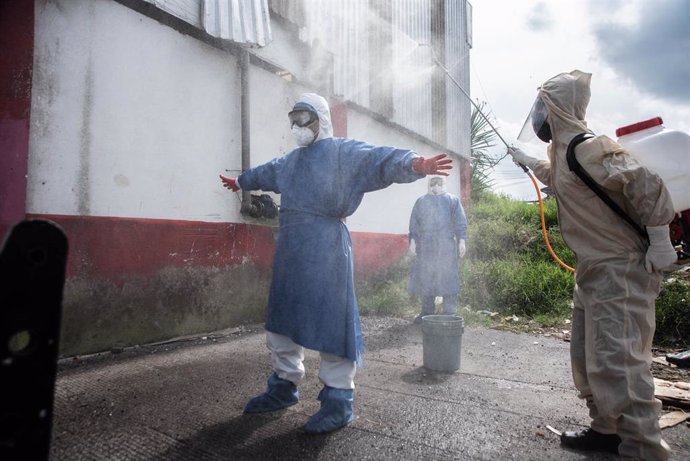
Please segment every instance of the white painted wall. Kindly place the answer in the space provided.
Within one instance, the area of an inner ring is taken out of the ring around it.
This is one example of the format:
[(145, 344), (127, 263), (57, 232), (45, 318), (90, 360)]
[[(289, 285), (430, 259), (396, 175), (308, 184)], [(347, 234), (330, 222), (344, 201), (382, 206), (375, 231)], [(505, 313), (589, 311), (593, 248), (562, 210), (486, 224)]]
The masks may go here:
[[(27, 200), (27, 213), (172, 219), (227, 222), (257, 222), (239, 215), (240, 198), (221, 187), (217, 174), (238, 175), (241, 167), (240, 75), (237, 58), (140, 14), (112, 0), (59, 0), (48, 2), (37, 0), (34, 77)], [(294, 147), (286, 115), (299, 95), (307, 90), (259, 67), (250, 67), (251, 140), (252, 167), (284, 154)], [(352, 231), (407, 233), (409, 215), (416, 198), (427, 192), (426, 179), (412, 184), (398, 185), (367, 195), (360, 208), (347, 222)], [(409, 148), (427, 157), (438, 152), (423, 143), (350, 109), (348, 113), (348, 136), (375, 144)], [(449, 179), (449, 193), (460, 194), (457, 169)], [(261, 52), (266, 56), (281, 55), (270, 47), (285, 49), (285, 43), (275, 41)]]
[(230, 194), (219, 186), (218, 173), (240, 155), (239, 70), (234, 57), (163, 25), (111, 0), (64, 0), (55, 2), (37, 2), (34, 76), (27, 212), (199, 220), (214, 221), (238, 217), (223, 208)]

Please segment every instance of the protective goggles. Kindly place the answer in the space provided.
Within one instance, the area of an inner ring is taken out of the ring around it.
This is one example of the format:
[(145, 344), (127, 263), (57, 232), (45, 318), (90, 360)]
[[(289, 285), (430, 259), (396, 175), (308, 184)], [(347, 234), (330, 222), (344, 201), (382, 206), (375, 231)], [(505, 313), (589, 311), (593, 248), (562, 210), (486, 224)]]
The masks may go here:
[(312, 124), (319, 119), (317, 114), (308, 110), (299, 109), (289, 112), (288, 116), (291, 126), (297, 125), (299, 127), (306, 127)]

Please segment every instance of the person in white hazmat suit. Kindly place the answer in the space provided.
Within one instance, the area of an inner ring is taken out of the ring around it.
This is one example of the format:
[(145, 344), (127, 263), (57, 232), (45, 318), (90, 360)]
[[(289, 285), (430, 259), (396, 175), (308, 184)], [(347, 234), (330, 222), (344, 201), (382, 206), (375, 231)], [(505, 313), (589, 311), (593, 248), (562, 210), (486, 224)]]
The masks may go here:
[[(661, 405), (654, 395), (654, 384), (651, 372), (651, 350), (655, 327), (655, 300), (659, 292), (663, 269), (676, 262), (677, 256), (669, 238), (669, 226), (674, 214), (670, 196), (660, 177), (640, 164), (621, 146), (606, 136), (593, 136), (585, 120), (585, 113), (590, 97), (590, 74), (577, 70), (557, 75), (543, 84), (519, 139), (524, 139), (525, 127), (548, 143), (548, 161), (535, 159), (518, 148), (507, 148), (515, 162), (531, 169), (540, 181), (552, 188), (558, 203), (558, 215), (562, 236), (577, 258), (571, 345), (571, 363), (574, 382), (581, 398), (585, 399), (592, 419), (590, 428), (577, 432), (566, 431), (561, 436), (561, 445), (575, 449), (613, 452), (627, 458), (656, 461), (669, 459), (668, 445), (662, 440), (658, 419)], [(632, 219), (630, 224), (610, 208), (569, 166), (566, 156), (571, 140), (584, 133), (591, 135), (572, 150), (581, 166), (600, 187)]]

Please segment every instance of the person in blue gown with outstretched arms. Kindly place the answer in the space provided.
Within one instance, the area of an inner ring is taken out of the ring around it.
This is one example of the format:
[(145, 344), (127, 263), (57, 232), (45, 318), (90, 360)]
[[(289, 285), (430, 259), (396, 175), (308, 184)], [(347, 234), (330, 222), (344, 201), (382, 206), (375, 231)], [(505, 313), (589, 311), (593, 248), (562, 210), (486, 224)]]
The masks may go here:
[(266, 318), (267, 346), (271, 352), (273, 373), (269, 378), (266, 392), (250, 400), (244, 409), (245, 413), (260, 413), (274, 411), (296, 404), (299, 399), (297, 385), (305, 376), (303, 348), (319, 351), (321, 359), (319, 377), (324, 386), (318, 397), (321, 403), (320, 410), (309, 419), (305, 427), (306, 433), (326, 433), (347, 425), (353, 420), (353, 395), (356, 367), (360, 365), (364, 346), (354, 287), (352, 245), (345, 219), (356, 211), (365, 193), (385, 188), (394, 183), (410, 183), (431, 174), (448, 175), (452, 162), (445, 153), (426, 159), (410, 150), (377, 146), (353, 139), (334, 138), (328, 102), (318, 94), (308, 93), (301, 96), (288, 116), (298, 147), (284, 156), (245, 171), (236, 178), (221, 177), (222, 185), (231, 190), (263, 190), (281, 194), (280, 223)]

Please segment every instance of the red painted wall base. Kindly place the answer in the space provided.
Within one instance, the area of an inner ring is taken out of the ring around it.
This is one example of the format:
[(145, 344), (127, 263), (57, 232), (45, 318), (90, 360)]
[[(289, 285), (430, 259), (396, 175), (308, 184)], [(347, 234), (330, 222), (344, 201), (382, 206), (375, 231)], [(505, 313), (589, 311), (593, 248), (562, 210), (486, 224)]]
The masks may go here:
[[(165, 267), (222, 267), (236, 265), (250, 260), (259, 270), (270, 270), (275, 249), (276, 228), (246, 224), (148, 219), (35, 214), (27, 217), (53, 221), (62, 228), (68, 237), (70, 247), (67, 271), (67, 277), (84, 277), (115, 281), (132, 276), (151, 275)], [(361, 275), (372, 274), (385, 269), (396, 262), (406, 253), (408, 236), (396, 234), (360, 233), (352, 234), (355, 271)]]

